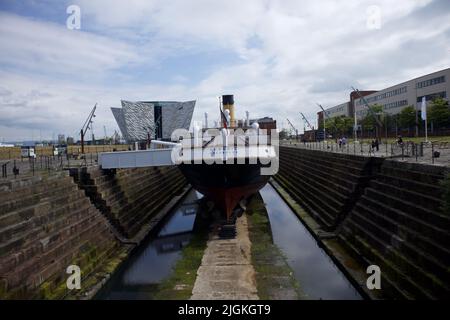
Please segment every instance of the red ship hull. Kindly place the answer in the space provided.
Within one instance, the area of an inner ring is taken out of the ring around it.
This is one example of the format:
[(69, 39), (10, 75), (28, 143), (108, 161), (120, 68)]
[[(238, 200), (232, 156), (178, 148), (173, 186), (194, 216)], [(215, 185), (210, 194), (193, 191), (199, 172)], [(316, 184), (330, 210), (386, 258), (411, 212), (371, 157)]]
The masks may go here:
[(261, 164), (181, 164), (179, 167), (191, 185), (198, 191), (213, 201), (227, 219), (229, 220), (234, 210), (240, 201), (259, 191), (269, 180), (270, 176), (260, 174)]

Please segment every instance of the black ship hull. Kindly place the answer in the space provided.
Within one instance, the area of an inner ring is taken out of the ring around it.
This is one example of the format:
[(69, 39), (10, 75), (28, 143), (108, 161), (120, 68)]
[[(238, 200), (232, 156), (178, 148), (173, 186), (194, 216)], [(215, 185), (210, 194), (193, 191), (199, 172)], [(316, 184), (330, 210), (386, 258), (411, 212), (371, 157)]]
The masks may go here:
[(260, 175), (262, 164), (206, 164), (182, 164), (178, 166), (190, 184), (198, 191), (214, 201), (216, 205), (228, 219), (231, 217), (233, 210), (240, 201), (259, 191), (270, 179), (270, 175)]

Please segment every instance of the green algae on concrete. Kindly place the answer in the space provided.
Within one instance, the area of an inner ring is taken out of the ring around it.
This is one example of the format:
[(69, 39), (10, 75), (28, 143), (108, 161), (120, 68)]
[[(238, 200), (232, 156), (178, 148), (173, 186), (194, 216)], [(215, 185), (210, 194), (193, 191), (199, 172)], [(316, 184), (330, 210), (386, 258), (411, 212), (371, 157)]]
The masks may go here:
[(290, 300), (300, 299), (304, 298), (299, 287), (298, 283), (293, 276), (293, 272), (279, 248), (273, 242), (269, 219), (261, 196), (257, 194), (249, 201), (246, 212), (248, 221), (249, 236), (251, 244), (252, 263), (256, 273), (256, 281), (259, 298), (263, 300), (273, 300), (277, 299)]
[(197, 275), (197, 270), (200, 266), (207, 243), (208, 235), (206, 231), (199, 231), (198, 233), (194, 233), (188, 245), (182, 249), (181, 257), (176, 263), (170, 276), (163, 280), (163, 282), (157, 286), (156, 292), (154, 298), (160, 300), (185, 300), (190, 299)]

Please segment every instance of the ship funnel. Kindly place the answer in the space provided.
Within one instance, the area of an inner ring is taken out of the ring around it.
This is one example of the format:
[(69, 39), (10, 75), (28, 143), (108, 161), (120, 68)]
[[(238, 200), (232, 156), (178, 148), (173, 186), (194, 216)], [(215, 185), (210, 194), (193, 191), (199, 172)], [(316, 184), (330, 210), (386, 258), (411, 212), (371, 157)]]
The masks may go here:
[(222, 97), (222, 101), (224, 110), (229, 110), (230, 114), (230, 126), (235, 128), (236, 124), (234, 110), (234, 96), (232, 95), (223, 95)]

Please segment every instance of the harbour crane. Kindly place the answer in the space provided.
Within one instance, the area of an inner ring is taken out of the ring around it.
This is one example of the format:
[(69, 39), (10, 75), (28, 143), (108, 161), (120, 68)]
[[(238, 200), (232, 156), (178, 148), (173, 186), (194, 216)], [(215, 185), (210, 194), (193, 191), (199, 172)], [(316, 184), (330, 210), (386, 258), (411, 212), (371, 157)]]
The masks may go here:
[(307, 125), (309, 129), (314, 130), (314, 128), (307, 119), (302, 112), (300, 112), (301, 116), (302, 116), (303, 120)]
[[(376, 122), (380, 129), (381, 127), (382, 129), (383, 125), (379, 118), (376, 116), (377, 114), (373, 108), (369, 105), (367, 101), (363, 96), (358, 89), (353, 88), (355, 87), (350, 87), (352, 88), (354, 92), (356, 92), (359, 97), (366, 107), (368, 108), (369, 112), (373, 117), (376, 121)], [(354, 128), (355, 140), (356, 142), (356, 109), (355, 111), (355, 123)], [(387, 140), (387, 128), (386, 130), (386, 142)]]
[(287, 120), (289, 124), (295, 132), (296, 134), (296, 140), (298, 140), (298, 131), (293, 125), (289, 119), (287, 119)]
[(97, 103), (96, 103), (91, 111), (88, 116), (80, 131), (81, 139), (81, 153), (84, 154), (84, 138), (87, 131), (92, 125), (93, 121), (92, 118), (94, 118), (97, 105)]

